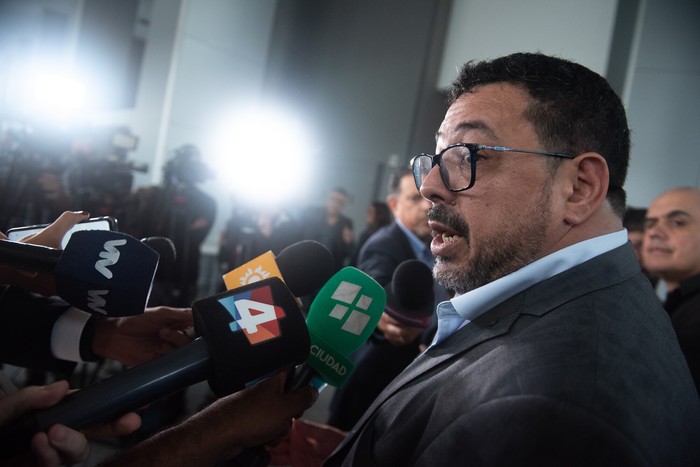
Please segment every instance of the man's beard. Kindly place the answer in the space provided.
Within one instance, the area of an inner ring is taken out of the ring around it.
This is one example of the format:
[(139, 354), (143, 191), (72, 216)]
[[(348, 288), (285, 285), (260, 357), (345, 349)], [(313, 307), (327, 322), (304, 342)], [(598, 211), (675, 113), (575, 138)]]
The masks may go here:
[[(480, 239), (478, 252), (467, 263), (455, 264), (451, 258), (437, 255), (435, 259), (434, 275), (438, 282), (447, 288), (462, 294), (475, 289), (511, 273), (530, 263), (540, 256), (545, 237), (545, 231), (550, 219), (549, 203), (551, 198), (550, 186), (545, 186), (541, 195), (531, 208), (514, 210), (514, 217), (503, 222), (504, 230), (488, 239)], [(430, 210), (429, 219), (440, 222), (462, 237), (470, 249), (472, 240), (468, 223), (455, 211), (442, 204), (436, 204)]]

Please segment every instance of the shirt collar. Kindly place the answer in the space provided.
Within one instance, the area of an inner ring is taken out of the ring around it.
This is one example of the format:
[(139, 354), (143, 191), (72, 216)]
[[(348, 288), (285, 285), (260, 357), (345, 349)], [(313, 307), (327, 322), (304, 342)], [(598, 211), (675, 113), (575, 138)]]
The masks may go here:
[(416, 258), (424, 262), (429, 258), (429, 265), (432, 269), (433, 263), (432, 258), (432, 254), (426, 244), (416, 235), (405, 226), (399, 219), (395, 219), (395, 222), (404, 233), (407, 237), (412, 250)]
[[(463, 321), (460, 327), (472, 321), (482, 314), (500, 303), (531, 286), (624, 244), (628, 241), (627, 230), (622, 230), (583, 241), (557, 251), (535, 261), (510, 274), (464, 294), (455, 297), (448, 302), (444, 302), (439, 305), (437, 311), (439, 328), (443, 317), (454, 316), (455, 312)], [(447, 335), (443, 331), (441, 338), (435, 341), (444, 339)]]

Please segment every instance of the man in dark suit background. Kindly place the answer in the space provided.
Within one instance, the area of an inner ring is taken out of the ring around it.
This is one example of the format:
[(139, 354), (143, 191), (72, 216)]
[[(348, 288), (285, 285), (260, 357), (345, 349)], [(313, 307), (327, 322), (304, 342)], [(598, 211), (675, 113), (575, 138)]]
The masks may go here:
[(673, 326), (699, 392), (700, 392), (700, 189), (689, 187), (680, 187), (663, 192), (651, 203), (646, 214), (642, 254), (645, 266), (653, 273), (663, 279), (667, 292), (664, 307), (669, 314)]
[[(409, 364), (420, 353), (421, 336), (426, 328), (404, 324), (384, 312), (376, 330), (364, 344), (351, 356), (355, 369), (344, 385), (336, 390), (330, 407), (329, 424), (344, 430), (350, 429), (385, 386)], [(357, 267), (372, 277), (382, 286), (389, 284), (397, 267), (406, 260), (419, 259), (432, 269), (433, 260), (429, 250), (430, 230), (427, 216), (430, 203), (417, 191), (411, 169), (405, 168), (394, 172), (389, 180), (386, 202), (394, 216), (394, 221), (376, 232), (370, 237), (360, 251)]]
[(573, 62), (540, 54), (523, 53), (464, 65), (452, 88), (450, 106), (437, 134), (436, 156), (420, 155), (411, 161), (421, 194), (433, 203), (429, 215), (433, 238), (430, 249), (437, 259), (433, 274), (444, 285), (455, 290), (458, 296), (438, 306), (439, 325), (435, 341), (382, 392), (340, 444), (341, 432), (304, 421), (295, 422), (289, 445), (280, 445), (272, 461), (291, 454), (294, 465), (314, 465), (336, 448), (324, 465), (635, 466), (695, 466), (700, 462), (700, 400), (669, 320), (642, 271), (620, 221), (625, 209), (624, 183), (629, 159), (629, 133), (623, 104), (603, 77)]

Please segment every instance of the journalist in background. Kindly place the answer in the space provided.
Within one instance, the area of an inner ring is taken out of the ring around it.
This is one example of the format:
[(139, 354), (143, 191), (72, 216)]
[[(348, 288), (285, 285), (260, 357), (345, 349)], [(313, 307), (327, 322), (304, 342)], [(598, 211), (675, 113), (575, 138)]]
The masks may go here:
[(526, 53), (464, 65), (452, 88), (450, 106), (437, 133), (436, 155), (419, 155), (411, 162), (421, 194), (432, 202), (429, 218), (433, 236), (431, 250), (436, 258), (434, 275), (443, 285), (455, 290), (458, 296), (438, 306), (439, 327), (434, 343), (388, 386), (339, 445), (338, 430), (296, 421), (288, 444), (277, 446), (274, 460), (299, 466), (315, 464), (338, 446), (325, 465), (620, 466), (698, 466), (700, 443), (700, 401), (670, 322), (639, 265), (621, 222), (625, 207), (624, 183), (629, 159), (629, 131), (622, 102), (602, 77), (582, 66), (560, 58)]

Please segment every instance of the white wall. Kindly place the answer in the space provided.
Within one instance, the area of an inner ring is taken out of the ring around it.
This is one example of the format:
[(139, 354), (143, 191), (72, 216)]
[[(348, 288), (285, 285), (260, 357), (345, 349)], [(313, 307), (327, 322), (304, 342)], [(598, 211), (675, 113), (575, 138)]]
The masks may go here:
[(673, 187), (683, 185), (700, 187), (700, 130), (700, 3), (696, 0), (647, 0), (642, 22), (641, 36), (629, 91), (628, 112), (629, 123), (632, 130), (632, 154), (627, 183), (628, 204), (641, 207), (646, 206), (661, 192)]
[(605, 74), (614, 26), (617, 0), (454, 0), (437, 86), (441, 89), (447, 88), (455, 77), (460, 66), (468, 60), (490, 59), (515, 52), (541, 52), (560, 56), (580, 63), (601, 74)]
[[(621, 94), (627, 108), (633, 146), (626, 186), (629, 206), (646, 206), (662, 191), (678, 185), (700, 186), (700, 158), (697, 154), (700, 143), (700, 30), (700, 3), (696, 0), (641, 0), (638, 18), (627, 19), (636, 23), (637, 30), (631, 50), (629, 75)], [(455, 76), (458, 66), (468, 60), (491, 58), (517, 51), (541, 51), (577, 61), (605, 76), (614, 31), (617, 0), (591, 0), (584, 2), (573, 0), (550, 1), (546, 0), (455, 0), (448, 30), (438, 87), (446, 88)]]
[[(172, 149), (186, 143), (192, 143), (204, 150), (208, 146), (212, 128), (216, 126), (220, 118), (238, 104), (254, 97), (261, 91), (277, 0), (153, 0), (151, 16), (136, 105), (133, 109), (102, 114), (95, 119), (100, 124), (127, 124), (139, 138), (139, 146), (130, 158), (136, 161), (149, 163), (149, 174), (135, 174), (134, 187), (161, 183), (162, 167)], [(204, 252), (211, 253), (218, 251), (218, 237), (230, 210), (229, 194), (218, 181), (204, 183), (203, 188), (218, 201), (217, 219), (202, 247)]]
[[(168, 151), (184, 143), (191, 143), (201, 147), (205, 161), (207, 157), (206, 149), (212, 135), (212, 129), (218, 125), (221, 118), (241, 104), (256, 97), (261, 90), (276, 8), (278, 0), (184, 0), (182, 27), (177, 39), (173, 67), (173, 88), (168, 100), (169, 108), (162, 147), (158, 154), (161, 165)], [(227, 181), (224, 175), (219, 181), (206, 182), (202, 187), (218, 201), (217, 219), (203, 246), (203, 252), (212, 253), (218, 251), (218, 236), (230, 214), (231, 204), (225, 185)]]
[(173, 62), (175, 58), (175, 48), (182, 9), (182, 0), (153, 0), (151, 18), (148, 30), (135, 108), (119, 113), (112, 114), (110, 118), (114, 123), (125, 122), (139, 139), (138, 147), (130, 159), (148, 163), (150, 169), (148, 174), (136, 174), (134, 181), (135, 188), (145, 185), (149, 185), (157, 181), (163, 156), (163, 140), (167, 123), (167, 116), (169, 109), (169, 94), (173, 85)]
[[(136, 176), (135, 186), (160, 182), (160, 167), (170, 149), (187, 142), (206, 146), (210, 129), (222, 113), (259, 93), (265, 73), (278, 0), (151, 0), (152, 9), (136, 108), (95, 116), (95, 122), (128, 125), (141, 140), (131, 159), (151, 164), (150, 173)], [(632, 134), (633, 152), (627, 186), (630, 205), (645, 206), (660, 192), (675, 185), (700, 185), (700, 158), (695, 154), (700, 144), (700, 53), (700, 2), (696, 0), (642, 0), (638, 26), (638, 41), (632, 49), (632, 72), (622, 93), (627, 106)], [(437, 86), (444, 89), (454, 77), (458, 66), (468, 59), (490, 58), (518, 50), (538, 50), (574, 59), (605, 75), (619, 0), (454, 0)], [(374, 132), (364, 131), (360, 122), (344, 126), (343, 142), (351, 153), (378, 153), (377, 157), (400, 152), (406, 143), (403, 126), (397, 130), (396, 112), (388, 112)], [(343, 175), (345, 187), (367, 187), (368, 164), (362, 159), (339, 156), (324, 163)], [(12, 22), (13, 27), (27, 23), (29, 31), (20, 33), (26, 44), (35, 22), (22, 20), (50, 1), (53, 8), (77, 9), (78, 0), (15, 0), (25, 14)], [(343, 70), (357, 71), (343, 61), (357, 48), (344, 32), (332, 39), (347, 42), (329, 51), (339, 78), (351, 80), (354, 75), (344, 76)], [(219, 200), (219, 216), (205, 247), (208, 253), (216, 250), (216, 237), (230, 210), (228, 195), (212, 183), (204, 187)], [(5, 105), (11, 96), (1, 73), (13, 64), (12, 48), (4, 47), (12, 37), (5, 28), (0, 41), (0, 99)], [(349, 14), (353, 5), (337, 3), (344, 7), (341, 23), (350, 33), (363, 22)], [(419, 58), (406, 54), (390, 64), (392, 70)], [(393, 143), (376, 149), (379, 134), (390, 133)], [(361, 229), (365, 203), (362, 199), (357, 210), (357, 231)], [(366, 96), (379, 103), (384, 94), (380, 93)], [(373, 150), (357, 150), (357, 140)], [(357, 98), (342, 96), (350, 105)], [(375, 64), (371, 56), (365, 56), (371, 67)], [(352, 105), (339, 106), (345, 114)], [(354, 61), (366, 60), (359, 52)], [(375, 71), (385, 76), (391, 71)], [(385, 56), (380, 65), (387, 65)]]

